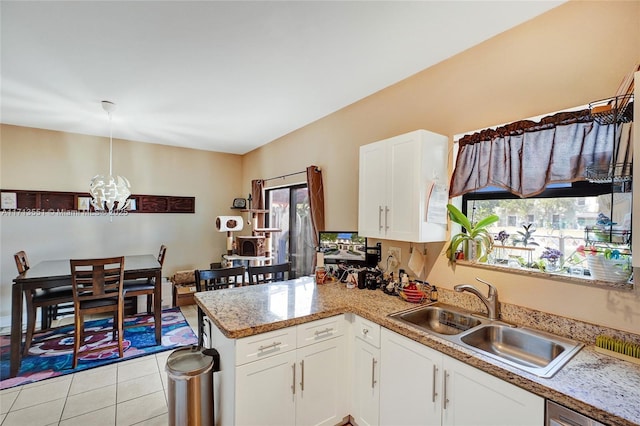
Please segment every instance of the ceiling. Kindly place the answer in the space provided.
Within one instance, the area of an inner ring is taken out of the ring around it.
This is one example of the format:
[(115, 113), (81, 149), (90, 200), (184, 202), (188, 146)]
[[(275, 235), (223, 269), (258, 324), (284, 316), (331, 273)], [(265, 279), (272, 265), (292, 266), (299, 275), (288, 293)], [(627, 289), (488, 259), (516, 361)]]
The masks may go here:
[(380, 90), (557, 6), (563, 1), (133, 1), (5, 1), (0, 2), (1, 26), (1, 93), (0, 119), (2, 123), (108, 137), (108, 117), (100, 101), (110, 100), (118, 106), (113, 114), (113, 138), (239, 154), (248, 152)]

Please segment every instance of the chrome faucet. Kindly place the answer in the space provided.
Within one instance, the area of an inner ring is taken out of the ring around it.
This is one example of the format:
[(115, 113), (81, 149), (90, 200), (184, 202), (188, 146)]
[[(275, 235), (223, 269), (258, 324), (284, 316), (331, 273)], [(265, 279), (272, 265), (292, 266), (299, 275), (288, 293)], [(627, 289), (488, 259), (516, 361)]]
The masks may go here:
[(479, 297), (486, 307), (488, 312), (488, 316), (489, 320), (499, 320), (500, 316), (500, 307), (498, 299), (498, 291), (493, 285), (481, 279), (476, 277), (476, 280), (485, 284), (489, 287), (488, 297), (483, 296), (477, 288), (469, 284), (461, 284), (454, 286), (454, 290), (457, 292), (469, 291)]

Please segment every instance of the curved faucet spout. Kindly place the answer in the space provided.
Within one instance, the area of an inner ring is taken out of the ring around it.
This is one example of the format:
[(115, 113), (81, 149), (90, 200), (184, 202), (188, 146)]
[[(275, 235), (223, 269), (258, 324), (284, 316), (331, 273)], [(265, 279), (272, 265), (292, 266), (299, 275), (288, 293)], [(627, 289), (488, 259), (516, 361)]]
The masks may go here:
[(487, 309), (489, 320), (498, 320), (500, 317), (500, 309), (497, 289), (491, 284), (481, 279), (476, 277), (476, 280), (485, 284), (489, 287), (487, 298), (475, 287), (469, 284), (460, 284), (453, 287), (456, 292), (462, 292), (467, 291), (475, 295), (483, 302)]

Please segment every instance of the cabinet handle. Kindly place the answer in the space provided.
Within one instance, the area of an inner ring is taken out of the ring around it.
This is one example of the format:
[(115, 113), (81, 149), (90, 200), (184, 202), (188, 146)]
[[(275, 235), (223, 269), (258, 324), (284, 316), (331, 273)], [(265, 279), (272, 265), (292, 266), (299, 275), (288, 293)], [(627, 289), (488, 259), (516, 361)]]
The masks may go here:
[(300, 384), (301, 388), (301, 391), (304, 391), (304, 360), (302, 360), (300, 361), (301, 369), (301, 380)]
[(378, 382), (375, 379), (375, 369), (377, 362), (377, 361), (374, 357), (372, 360), (372, 380), (371, 385), (372, 389), (375, 388), (375, 384)]
[(382, 214), (383, 210), (382, 206), (379, 206), (379, 232), (381, 232), (383, 228), (382, 221)]
[(294, 363), (292, 364), (293, 376), (293, 380), (291, 388), (292, 388), (292, 394), (295, 395), (296, 389), (296, 364)]
[(368, 334), (369, 330), (367, 328), (363, 328), (362, 331), (362, 333), (366, 336)]
[(433, 373), (432, 392), (432, 402), (435, 403), (437, 394), (436, 389), (436, 378), (438, 369), (434, 364), (433, 369)]
[(274, 349), (278, 347), (278, 346), (282, 344), (282, 342), (273, 342), (272, 344), (264, 346), (260, 346), (258, 349), (258, 351), (263, 351), (269, 349)]
[(389, 229), (388, 222), (388, 216), (389, 210), (388, 206), (385, 206), (385, 232)]
[(314, 333), (316, 337), (317, 337), (322, 334), (326, 333), (330, 333), (334, 330), (332, 329), (334, 328), (328, 327), (322, 330), (316, 330)]
[(443, 389), (443, 407), (446, 411), (448, 402), (449, 402), (447, 392), (447, 383), (449, 375), (449, 373), (445, 370), (444, 374)]

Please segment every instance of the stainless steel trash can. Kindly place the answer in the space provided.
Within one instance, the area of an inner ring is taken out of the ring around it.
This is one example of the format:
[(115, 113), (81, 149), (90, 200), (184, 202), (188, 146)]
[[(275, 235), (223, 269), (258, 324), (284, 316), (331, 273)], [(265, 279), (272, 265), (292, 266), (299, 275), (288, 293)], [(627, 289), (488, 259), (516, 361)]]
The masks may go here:
[(168, 376), (168, 402), (169, 426), (214, 426), (213, 372), (219, 370), (219, 355), (215, 349), (203, 349), (196, 346), (191, 346), (178, 349), (171, 353), (167, 360), (165, 369)]

